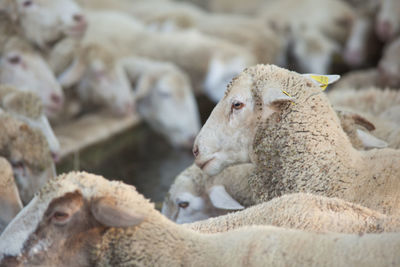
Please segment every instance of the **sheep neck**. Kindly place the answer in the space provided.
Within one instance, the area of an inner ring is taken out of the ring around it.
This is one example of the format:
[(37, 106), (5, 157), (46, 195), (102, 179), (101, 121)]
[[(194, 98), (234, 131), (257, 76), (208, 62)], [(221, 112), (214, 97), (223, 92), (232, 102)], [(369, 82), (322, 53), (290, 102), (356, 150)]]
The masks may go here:
[(95, 251), (93, 262), (95, 266), (179, 266), (196, 265), (195, 263), (200, 266), (206, 260), (218, 264), (220, 258), (219, 249), (213, 242), (198, 233), (175, 224), (158, 214), (158, 216), (153, 216), (138, 226), (127, 228), (112, 228), (104, 235), (102, 243)]
[[(293, 89), (289, 92), (295, 99), (295, 103), (286, 103), (281, 105), (279, 111), (268, 117), (264, 123), (260, 123), (254, 139), (252, 157), (257, 167), (249, 181), (256, 200), (262, 202), (287, 193), (300, 192), (307, 192), (329, 196), (342, 197), (343, 193), (353, 182), (350, 178), (357, 176), (359, 170), (355, 167), (361, 156), (353, 148), (348, 138), (341, 128), (339, 119), (320, 89), (307, 83), (298, 83), (286, 86)], [(350, 173), (349, 169), (355, 173)]]

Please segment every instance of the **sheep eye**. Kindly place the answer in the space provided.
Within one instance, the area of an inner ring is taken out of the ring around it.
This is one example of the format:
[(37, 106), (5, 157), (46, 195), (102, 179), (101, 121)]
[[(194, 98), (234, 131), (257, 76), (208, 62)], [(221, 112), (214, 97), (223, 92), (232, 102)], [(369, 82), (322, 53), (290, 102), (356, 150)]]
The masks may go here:
[(11, 161), (11, 164), (13, 168), (18, 169), (24, 169), (24, 163), (21, 161)]
[(231, 109), (239, 110), (243, 108), (244, 107), (244, 103), (237, 101), (236, 101), (232, 103)]
[(184, 209), (188, 207), (189, 206), (189, 202), (186, 201), (182, 201), (178, 203), (178, 205), (180, 208), (184, 208)]
[(13, 56), (9, 58), (8, 57), (8, 61), (12, 64), (19, 64), (21, 60), (19, 56), (15, 55), (17, 56)]
[(32, 5), (32, 1), (25, 1), (24, 3), (23, 1), (23, 6), (26, 7), (28, 7)]
[(70, 216), (66, 213), (57, 211), (55, 212), (54, 213), (52, 217), (53, 218), (55, 222), (63, 222)]

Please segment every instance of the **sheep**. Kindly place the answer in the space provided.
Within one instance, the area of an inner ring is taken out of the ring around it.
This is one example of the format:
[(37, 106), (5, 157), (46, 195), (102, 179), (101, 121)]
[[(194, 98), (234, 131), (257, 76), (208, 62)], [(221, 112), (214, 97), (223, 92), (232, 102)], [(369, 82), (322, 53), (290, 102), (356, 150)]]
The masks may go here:
[(400, 5), (399, 1), (393, 0), (382, 0), (381, 2), (380, 9), (378, 13), (376, 25), (376, 32), (378, 36), (382, 41), (387, 42), (392, 40), (400, 34), (400, 22), (399, 18), (400, 10)]
[(382, 46), (375, 34), (374, 24), (375, 22), (375, 14), (379, 4), (378, 1), (368, 1), (366, 4), (364, 0), (353, 5), (356, 11), (356, 15), (353, 23), (349, 37), (345, 45), (343, 56), (346, 63), (351, 67), (362, 67), (375, 65), (381, 55), (380, 54)]
[[(176, 177), (163, 203), (162, 213), (170, 219), (178, 223), (186, 223), (222, 215), (236, 210), (240, 210), (255, 204), (251, 190), (245, 178), (250, 176), (254, 169), (253, 164), (240, 164), (229, 167), (216, 176), (210, 177), (203, 172), (194, 164), (193, 164)], [(354, 148), (359, 149), (384, 148), (389, 146), (388, 143), (376, 137), (367, 131), (375, 131), (375, 125), (362, 116), (354, 112), (343, 110), (336, 110), (343, 129), (348, 136)], [(383, 129), (389, 129), (385, 131), (376, 130), (374, 134), (378, 133), (380, 137), (390, 140), (390, 147), (395, 148), (400, 148), (399, 139), (393, 138), (398, 136), (400, 130), (398, 126), (394, 129), (389, 127), (387, 123), (383, 126), (381, 121), (379, 124)]]
[(185, 147), (192, 148), (195, 137), (200, 129), (200, 117), (197, 105), (189, 79), (185, 73), (173, 64), (166, 62), (160, 62), (138, 57), (124, 58), (121, 63), (128, 76), (130, 83), (134, 85), (135, 98), (135, 102), (139, 114), (153, 129), (160, 133), (175, 147)]
[[(388, 109), (395, 108), (400, 106), (400, 94), (397, 90), (385, 89), (381, 89), (375, 87), (365, 88), (361, 90), (352, 89), (340, 90), (335, 90), (328, 92), (328, 97), (333, 106), (348, 107), (358, 111), (362, 113), (370, 114), (374, 116), (380, 116), (385, 113)], [(397, 120), (394, 118), (392, 119), (395, 121)], [(400, 119), (399, 115), (396, 116)]]
[(289, 193), (304, 192), (339, 198), (391, 215), (399, 214), (398, 175), (399, 151), (391, 149), (375, 149), (368, 151), (358, 151), (353, 148), (327, 98), (309, 76), (300, 75), (272, 65), (258, 65), (247, 69), (229, 84), (225, 97), (219, 102), (196, 138), (193, 150), (196, 164), (209, 175), (216, 175), (226, 167), (234, 164), (250, 162), (256, 165), (256, 171), (247, 179), (258, 203)]
[[(108, 27), (109, 23), (115, 23), (114, 17), (119, 18), (122, 22), (119, 27), (122, 30), (142, 29), (142, 25), (125, 16), (114, 13), (88, 13), (89, 22), (93, 22), (92, 17), (104, 17), (102, 24), (91, 23), (84, 38), (75, 51), (71, 65), (65, 72), (60, 75), (60, 80), (64, 87), (69, 87), (77, 84), (79, 97), (86, 102), (108, 106), (116, 115), (124, 115), (131, 114), (135, 104), (141, 116), (157, 131), (166, 136), (173, 146), (192, 146), (195, 135), (199, 132), (200, 125), (198, 111), (191, 89), (191, 85), (186, 75), (178, 68), (169, 63), (159, 62), (134, 56), (134, 51), (128, 46), (124, 47), (125, 41), (119, 42), (121, 49), (115, 49), (115, 43), (109, 44), (109, 40), (125, 39), (118, 33), (113, 37), (114, 33), (109, 31), (104, 34), (104, 27)], [(65, 47), (73, 48), (75, 44), (65, 43)], [(131, 28), (122, 28), (122, 25), (127, 25)], [(130, 88), (136, 84), (136, 91)], [(173, 116), (177, 120), (170, 120)], [(108, 41), (102, 42), (103, 38)]]
[[(204, 88), (205, 92), (212, 100), (217, 101), (222, 97), (223, 92), (215, 90), (220, 84), (224, 84), (232, 77), (239, 72), (245, 67), (254, 63), (255, 59), (253, 55), (244, 48), (224, 41), (216, 38), (209, 37), (195, 31), (191, 31), (168, 33), (157, 33), (146, 30), (143, 24), (128, 16), (120, 13), (102, 11), (104, 12), (92, 12), (88, 13), (88, 18), (90, 26), (83, 42), (91, 43), (95, 42), (105, 48), (116, 57), (123, 57), (136, 55), (162, 61), (170, 61), (188, 73), (196, 88)], [(78, 72), (77, 65), (72, 64), (60, 77), (61, 83), (67, 86), (72, 83), (74, 77), (73, 73)], [(117, 27), (121, 30), (118, 32), (112, 31), (113, 27)], [(193, 59), (188, 62), (187, 58)], [(119, 32), (124, 32), (123, 36)]]
[(27, 124), (2, 111), (0, 114), (0, 156), (6, 158), (12, 165), (16, 183), (20, 193), (21, 199), (24, 204), (28, 203), (38, 189), (49, 179), (55, 176), (55, 169), (48, 144), (46, 139), (40, 130), (32, 128)]
[[(156, 1), (132, 3), (128, 5), (124, 2), (115, 3), (109, 1), (107, 7), (101, 2), (101, 9), (112, 9), (127, 13), (151, 26), (160, 25), (163, 29), (172, 27), (182, 29), (187, 29), (194, 28), (205, 34), (226, 40), (245, 47), (255, 55), (259, 63), (277, 63), (281, 50), (281, 45), (278, 36), (271, 30), (264, 26), (263, 21), (245, 16), (208, 13), (195, 6), (188, 3), (163, 1), (163, 2)], [(91, 4), (89, 0), (86, 6), (99, 8), (97, 1)]]
[(242, 164), (229, 167), (220, 174), (214, 177), (209, 177), (194, 164), (193, 164), (177, 176), (168, 193), (163, 203), (162, 212), (165, 216), (177, 223), (186, 223), (218, 216), (222, 215), (235, 210), (240, 210), (251, 205), (255, 204), (252, 198), (252, 193), (245, 178), (253, 171), (254, 167), (252, 164)]
[(63, 93), (61, 88), (54, 75), (40, 54), (34, 50), (32, 46), (19, 36), (12, 22), (9, 18), (0, 13), (0, 83), (11, 84), (23, 91), (32, 91), (37, 93), (41, 98), (44, 104), (47, 116), (54, 117), (61, 109), (63, 102)]
[(82, 37), (85, 32), (87, 25), (87, 23), (81, 9), (74, 0), (6, 0), (3, 4), (3, 9), (0, 5), (0, 12), (4, 13), (12, 19), (14, 24), (18, 26), (23, 36), (43, 50), (46, 50), (65, 36), (68, 36), (78, 38)]
[[(192, 147), (195, 136), (200, 128), (200, 122), (198, 110), (188, 77), (181, 70), (170, 63), (159, 62), (138, 57), (115, 58), (113, 54), (97, 43), (85, 47), (76, 60), (74, 69), (78, 70), (75, 81), (81, 80), (78, 84), (78, 91), (80, 98), (87, 101), (106, 104), (117, 114), (125, 115), (133, 112), (134, 104), (141, 116), (153, 129), (165, 136), (173, 146)], [(131, 90), (131, 86), (136, 86), (135, 90)], [(66, 75), (62, 79), (66, 79)]]
[(9, 163), (4, 157), (0, 157), (0, 207), (1, 211), (0, 218), (0, 234), (4, 230), (7, 225), (17, 214), (22, 208), (22, 205), (18, 191), (18, 190), (14, 181), (14, 177), (11, 165)]
[(187, 227), (194, 230), (205, 233), (211, 233), (224, 232), (239, 228), (248, 225), (271, 225), (281, 227), (297, 229), (318, 233), (336, 232), (345, 233), (368, 233), (395, 232), (399, 231), (400, 221), (397, 217), (390, 217), (358, 205), (335, 198), (329, 198), (310, 194), (300, 193), (284, 195), (241, 211), (222, 216), (185, 225)]
[[(59, 78), (61, 84), (65, 89), (74, 85), (77, 87), (77, 93), (80, 100), (87, 104), (91, 104), (97, 106), (104, 106), (110, 110), (117, 116), (125, 116), (133, 113), (134, 105), (134, 95), (131, 89), (128, 77), (119, 59), (113, 56), (113, 52), (102, 46), (95, 43), (91, 43), (85, 44), (83, 40), (75, 55), (71, 64)], [(90, 26), (88, 32), (90, 34)]]
[(342, 46), (337, 42), (321, 34), (317, 28), (304, 24), (296, 24), (291, 27), (290, 39), (287, 51), (289, 64), (289, 67), (292, 63), (297, 71), (308, 73), (328, 73), (334, 62), (333, 61), (339, 54)]
[(221, 266), (312, 265), (337, 266), (387, 266), (400, 264), (400, 237), (398, 233), (364, 234), (341, 234), (335, 233), (321, 234), (268, 226), (253, 226), (216, 234), (203, 234), (175, 224), (164, 217), (154, 209), (154, 205), (136, 192), (134, 187), (86, 173), (72, 173), (59, 176), (44, 186), (27, 207), (22, 210), (1, 235), (0, 242), (0, 265), (53, 266), (184, 266), (188, 265), (197, 266), (210, 265)]
[[(178, 223), (185, 223), (222, 215), (235, 210), (239, 210), (255, 204), (250, 188), (245, 177), (249, 177), (254, 170), (253, 164), (240, 164), (229, 167), (216, 176), (210, 177), (200, 170), (196, 165), (192, 165), (186, 169), (176, 177), (163, 203), (162, 212), (165, 216)], [(375, 130), (375, 125), (363, 117), (356, 113), (343, 110), (336, 110), (336, 111), (341, 122), (341, 126), (348, 136), (354, 148), (359, 149), (383, 148), (389, 146), (393, 148), (400, 148), (400, 141), (397, 137), (400, 131), (399, 127), (394, 127), (390, 128), (388, 122), (384, 125), (380, 124), (383, 129), (389, 129), (385, 131), (376, 130), (374, 133), (391, 142), (388, 143), (367, 132)]]
[(10, 114), (19, 119), (27, 123), (31, 127), (40, 129), (46, 138), (48, 142), (49, 148), (54, 158), (57, 159), (60, 151), (60, 144), (51, 127), (46, 116), (43, 111), (43, 105), (40, 98), (35, 94), (31, 92), (22, 92), (12, 86), (0, 85), (0, 107)]

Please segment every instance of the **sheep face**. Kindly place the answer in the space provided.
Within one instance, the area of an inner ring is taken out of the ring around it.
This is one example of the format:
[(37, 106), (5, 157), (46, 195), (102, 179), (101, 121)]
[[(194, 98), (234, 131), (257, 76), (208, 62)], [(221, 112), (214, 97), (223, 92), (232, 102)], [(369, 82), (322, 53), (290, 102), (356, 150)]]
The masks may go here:
[(225, 59), (218, 57), (213, 57), (209, 63), (208, 72), (204, 82), (204, 87), (206, 95), (213, 101), (216, 103), (222, 99), (224, 95), (225, 87), (233, 77), (237, 75), (246, 67), (246, 61), (242, 58)]
[[(104, 228), (93, 218), (88, 201), (86, 202), (79, 191), (68, 193), (61, 197), (54, 199), (49, 205), (43, 215), (40, 222), (24, 243), (24, 247), (19, 256), (11, 256), (3, 258), (2, 264), (14, 266), (91, 266), (89, 261), (90, 257), (90, 249), (94, 247), (101, 239), (101, 233)], [(34, 199), (27, 209), (32, 209), (38, 201)], [(11, 224), (17, 224), (14, 220)]]
[(145, 75), (139, 79), (137, 86), (137, 104), (139, 113), (150, 125), (154, 129), (162, 134), (174, 147), (183, 147), (192, 148), (195, 137), (200, 129), (200, 121), (198, 108), (188, 79), (178, 73), (167, 73), (161, 76), (153, 77), (153, 74)]
[[(121, 116), (130, 115), (133, 111), (133, 95), (129, 81), (126, 74), (121, 65), (117, 64), (107, 67), (104, 61), (98, 60), (93, 60), (90, 64), (88, 69), (79, 84), (79, 92), (81, 97), (86, 100), (95, 102), (108, 107), (111, 110), (117, 115)], [(90, 97), (87, 96), (89, 92)]]
[(79, 6), (72, 0), (15, 0), (17, 4), (17, 16), (26, 37), (31, 41), (41, 47), (46, 47), (48, 43), (56, 41), (64, 36), (80, 37), (85, 33), (87, 25), (86, 21)]
[(196, 196), (188, 192), (183, 191), (176, 194), (172, 194), (168, 196), (165, 200), (163, 204), (162, 212), (166, 217), (179, 224), (188, 223), (201, 220), (207, 219), (213, 216), (207, 208), (211, 206), (206, 204), (204, 199), (200, 196)]
[(22, 160), (11, 159), (11, 163), (16, 182), (21, 199), (24, 204), (27, 204), (33, 197), (36, 191), (38, 191), (47, 181), (55, 176), (55, 165), (51, 162), (47, 168), (43, 169), (39, 169), (35, 166), (33, 166)]
[(258, 80), (252, 76), (249, 72), (260, 67), (256, 66), (250, 70), (246, 70), (231, 81), (225, 96), (215, 107), (207, 121), (196, 138), (195, 144), (193, 150), (195, 157), (195, 163), (206, 173), (211, 176), (218, 174), (227, 167), (235, 164), (251, 162), (251, 158), (254, 138), (260, 122), (263, 122), (274, 113), (280, 109), (278, 108), (282, 103), (291, 102), (292, 98), (283, 90), (284, 87), (282, 83), (273, 79), (269, 82), (262, 80)]
[(216, 175), (226, 167), (233, 164), (250, 162), (249, 151), (252, 145), (252, 138), (255, 134), (258, 111), (251, 93), (251, 89), (253, 81), (249, 75), (241, 74), (238, 78), (233, 80), (229, 91), (214, 109), (196, 139), (193, 151), (196, 158), (196, 164), (205, 172), (210, 175)]
[(368, 55), (368, 47), (369, 49), (368, 41), (373, 30), (373, 26), (370, 17), (360, 16), (354, 23), (352, 27), (350, 35), (346, 43), (344, 53), (344, 59), (349, 66), (353, 67), (357, 67), (361, 66), (366, 62)]
[(339, 54), (340, 49), (338, 44), (331, 40), (325, 37), (320, 33), (313, 30), (305, 29), (301, 28), (295, 35), (295, 40), (292, 53), (297, 66), (301, 72), (310, 73), (327, 73), (331, 67), (332, 61), (335, 55)]
[(390, 41), (400, 33), (400, 21), (399, 17), (400, 13), (400, 2), (396, 0), (382, 0), (381, 7), (377, 17), (376, 28), (376, 32), (381, 41), (387, 42)]
[(400, 64), (399, 60), (400, 50), (400, 39), (399, 39), (389, 44), (386, 48), (383, 56), (379, 63), (378, 67), (383, 83), (391, 87), (396, 88), (400, 86), (400, 75), (399, 77), (400, 69)]
[(35, 92), (42, 99), (46, 115), (53, 117), (61, 110), (64, 98), (62, 90), (54, 75), (45, 62), (42, 57), (36, 54), (24, 52), (20, 50), (10, 50), (4, 54), (0, 60), (0, 83), (13, 85), (17, 88), (23, 91), (28, 91)]
[(133, 113), (133, 93), (126, 73), (121, 63), (111, 60), (108, 56), (104, 58), (94, 50), (88, 47), (87, 52), (89, 56), (83, 54), (83, 55), (77, 57), (69, 68), (61, 75), (59, 79), (62, 86), (67, 87), (77, 84), (80, 98), (90, 103), (93, 103), (105, 106), (112, 110), (115, 115), (124, 116)]
[(0, 238), (0, 266), (93, 266), (96, 255), (97, 246), (101, 243), (102, 237), (110, 227), (126, 227), (139, 225), (146, 217), (145, 210), (153, 211), (154, 207), (131, 187), (118, 182), (110, 182), (101, 177), (87, 174), (71, 173), (50, 181), (5, 229)]

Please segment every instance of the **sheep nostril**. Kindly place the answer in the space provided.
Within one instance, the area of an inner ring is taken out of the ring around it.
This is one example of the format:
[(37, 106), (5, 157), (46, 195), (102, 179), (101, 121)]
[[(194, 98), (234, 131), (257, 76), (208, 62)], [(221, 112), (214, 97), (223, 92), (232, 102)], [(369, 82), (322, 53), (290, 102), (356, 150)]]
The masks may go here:
[(198, 157), (199, 153), (199, 149), (197, 145), (195, 145), (193, 149), (193, 155), (196, 157)]
[(52, 101), (56, 104), (61, 104), (62, 102), (62, 97), (58, 96), (60, 95), (55, 94), (51, 94), (50, 98), (51, 98)]

